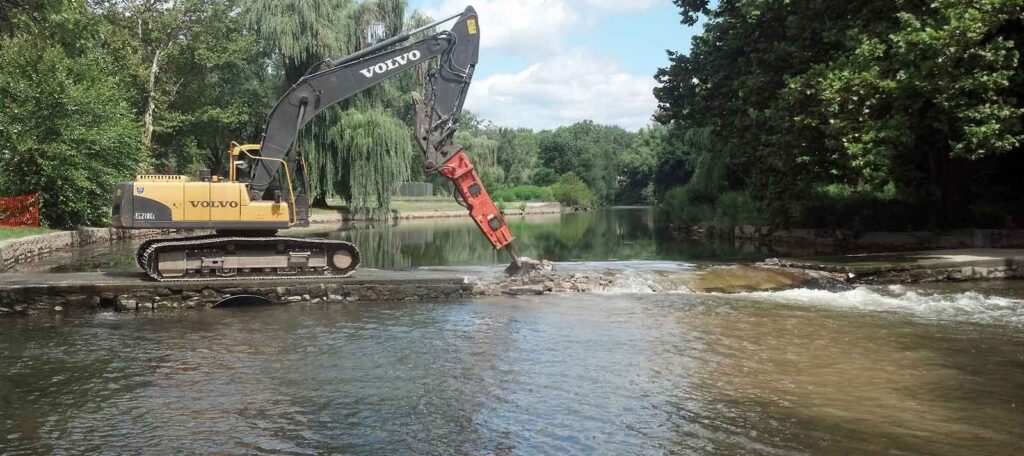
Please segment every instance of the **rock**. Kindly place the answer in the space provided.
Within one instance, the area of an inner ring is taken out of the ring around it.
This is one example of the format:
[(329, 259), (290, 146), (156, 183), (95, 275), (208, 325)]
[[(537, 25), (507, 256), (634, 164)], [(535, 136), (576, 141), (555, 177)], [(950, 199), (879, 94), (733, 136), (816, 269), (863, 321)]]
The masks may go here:
[(284, 298), (285, 303), (286, 302), (299, 302), (303, 300), (304, 299), (300, 296), (288, 296)]
[(65, 309), (61, 306), (56, 306), (52, 309), (56, 312), (60, 312), (64, 310)]
[(542, 295), (547, 291), (543, 285), (528, 285), (522, 286), (511, 287), (504, 290), (505, 295), (506, 294), (515, 296), (520, 295)]
[(120, 311), (135, 311), (137, 308), (137, 303), (135, 300), (119, 299), (115, 303), (115, 310)]
[(518, 276), (523, 276), (530, 275), (536, 272), (545, 272), (553, 270), (553, 264), (547, 260), (536, 260), (526, 257), (522, 257), (518, 259), (519, 265), (512, 263), (505, 270), (505, 274), (511, 277)]

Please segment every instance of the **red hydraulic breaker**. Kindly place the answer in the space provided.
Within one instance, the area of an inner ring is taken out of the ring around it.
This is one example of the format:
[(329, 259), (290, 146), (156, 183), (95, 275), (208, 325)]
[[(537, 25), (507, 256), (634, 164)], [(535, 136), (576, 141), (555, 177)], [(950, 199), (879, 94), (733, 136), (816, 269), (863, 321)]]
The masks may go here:
[(469, 211), (471, 216), (483, 233), (496, 249), (505, 249), (512, 256), (514, 265), (519, 266), (519, 259), (511, 244), (514, 238), (500, 212), (496, 207), (475, 170), (464, 149), (460, 149), (458, 153), (438, 168), (439, 172), (453, 182)]

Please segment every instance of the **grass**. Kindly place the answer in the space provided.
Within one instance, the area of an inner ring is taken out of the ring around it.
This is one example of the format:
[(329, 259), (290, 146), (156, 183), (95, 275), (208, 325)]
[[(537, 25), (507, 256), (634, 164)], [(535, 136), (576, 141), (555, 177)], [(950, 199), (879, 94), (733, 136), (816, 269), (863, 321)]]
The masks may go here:
[(46, 227), (20, 227), (16, 228), (0, 227), (0, 241), (35, 235), (57, 231)]

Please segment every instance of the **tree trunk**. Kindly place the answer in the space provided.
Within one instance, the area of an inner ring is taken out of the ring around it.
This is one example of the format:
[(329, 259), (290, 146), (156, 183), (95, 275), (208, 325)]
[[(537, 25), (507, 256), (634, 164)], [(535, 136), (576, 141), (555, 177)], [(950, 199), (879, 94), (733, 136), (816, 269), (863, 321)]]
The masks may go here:
[(143, 148), (147, 150), (151, 150), (154, 125), (154, 118), (156, 98), (156, 80), (159, 69), (159, 61), (163, 50), (158, 48), (154, 53), (149, 73), (149, 77), (147, 87), (147, 94), (146, 107), (143, 116), (144, 129), (142, 139)]

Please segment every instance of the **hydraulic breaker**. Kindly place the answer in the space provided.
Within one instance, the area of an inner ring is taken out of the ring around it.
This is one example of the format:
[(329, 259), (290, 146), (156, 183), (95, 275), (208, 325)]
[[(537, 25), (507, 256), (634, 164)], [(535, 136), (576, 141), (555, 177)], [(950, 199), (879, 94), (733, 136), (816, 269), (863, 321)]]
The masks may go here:
[(461, 197), (469, 211), (470, 215), (480, 229), (496, 249), (504, 249), (509, 252), (515, 265), (519, 266), (519, 258), (511, 244), (514, 239), (502, 215), (491, 198), (464, 149), (460, 149), (453, 157), (438, 168), (439, 172), (453, 182), (456, 190)]

